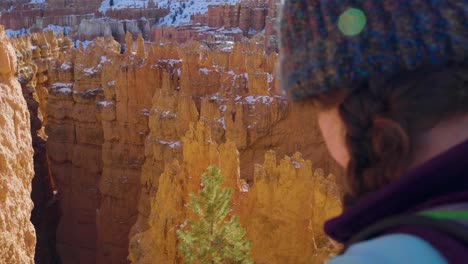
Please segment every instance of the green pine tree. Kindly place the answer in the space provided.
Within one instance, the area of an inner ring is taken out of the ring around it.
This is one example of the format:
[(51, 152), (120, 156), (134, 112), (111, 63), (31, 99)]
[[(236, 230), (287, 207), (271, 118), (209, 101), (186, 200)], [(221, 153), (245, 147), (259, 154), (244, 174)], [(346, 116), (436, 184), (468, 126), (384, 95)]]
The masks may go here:
[(207, 173), (203, 174), (202, 181), (202, 189), (196, 197), (193, 193), (190, 197), (191, 201), (188, 206), (195, 216), (196, 220), (188, 222), (187, 226), (190, 230), (185, 232), (178, 230), (177, 234), (179, 241), (179, 251), (183, 256), (186, 263), (219, 264), (235, 263), (250, 264), (254, 262), (249, 255), (251, 247), (251, 241), (244, 239), (246, 232), (239, 222), (236, 216), (227, 219), (230, 209), (229, 204), (232, 194), (232, 189), (220, 188), (224, 178), (217, 167), (210, 166)]
[(110, 0), (110, 3), (109, 4), (111, 7), (114, 6), (114, 0)]

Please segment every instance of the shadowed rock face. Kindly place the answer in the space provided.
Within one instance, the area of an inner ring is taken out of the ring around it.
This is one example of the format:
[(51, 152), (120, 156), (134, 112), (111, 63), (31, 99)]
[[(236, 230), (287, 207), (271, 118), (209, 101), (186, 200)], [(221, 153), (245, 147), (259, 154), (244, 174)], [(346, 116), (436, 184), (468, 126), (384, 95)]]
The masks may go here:
[(4, 28), (0, 25), (0, 143), (0, 209), (1, 213), (0, 222), (0, 259), (5, 263), (34, 263), (35, 234), (33, 226), (29, 220), (33, 204), (31, 200), (31, 181), (33, 177), (33, 152), (28, 109), (22, 94), (20, 85), (14, 76), (17, 70), (17, 60), (15, 56), (15, 51), (4, 33)]
[[(258, 263), (314, 263), (331, 252), (330, 244), (318, 227), (325, 218), (339, 211), (338, 195), (333, 178), (314, 171), (321, 167), (327, 172), (340, 173), (328, 157), (314, 119), (313, 109), (304, 105), (292, 104), (279, 94), (275, 73), (276, 53), (266, 54), (262, 44), (255, 39), (236, 43), (230, 49), (218, 49), (192, 41), (184, 45), (145, 43), (140, 35), (135, 43), (130, 33), (125, 36), (127, 49), (122, 53), (120, 44), (110, 38), (99, 38), (86, 48), (74, 49), (69, 38), (51, 33), (41, 33), (13, 40), (20, 65), (28, 65), (36, 73), (24, 88), (33, 89), (38, 110), (30, 112), (42, 116), (50, 173), (58, 191), (57, 201), (61, 216), (57, 231), (57, 251), (64, 263), (127, 263), (127, 255), (135, 263), (174, 263), (180, 260), (176, 252), (175, 231), (188, 215), (183, 206), (189, 193), (197, 191), (200, 175), (210, 163), (219, 164), (225, 174), (227, 186), (235, 189), (234, 208), (254, 244), (252, 255)], [(276, 158), (290, 155), (277, 165)]]
[(32, 191), (31, 195), (34, 205), (31, 215), (31, 219), (36, 231), (36, 240), (35, 263), (58, 263), (58, 255), (56, 251), (56, 231), (59, 220), (59, 202), (54, 183), (51, 177), (49, 163), (47, 156), (46, 145), (46, 136), (44, 132), (44, 110), (41, 106), (41, 102), (46, 98), (39, 92), (45, 90), (44, 83), (48, 80), (39, 77), (44, 68), (40, 66), (44, 63), (42, 56), (33, 56), (32, 46), (26, 45), (17, 53), (19, 57), (18, 64), (18, 69), (16, 76), (21, 85), (23, 97), (25, 98), (30, 115), (31, 134), (34, 152), (34, 177), (32, 181)]

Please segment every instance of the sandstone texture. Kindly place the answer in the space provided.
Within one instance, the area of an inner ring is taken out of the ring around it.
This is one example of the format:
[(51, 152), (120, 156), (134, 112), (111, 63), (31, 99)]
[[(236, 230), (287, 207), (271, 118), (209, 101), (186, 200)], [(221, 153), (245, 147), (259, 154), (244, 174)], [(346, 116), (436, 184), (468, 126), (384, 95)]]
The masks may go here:
[[(15, 39), (14, 44), (28, 96), (34, 98), (36, 109), (31, 111), (41, 122), (33, 132), (45, 138), (50, 181), (44, 188), (57, 191), (56, 200), (61, 210), (56, 239), (57, 252), (64, 263), (180, 263), (176, 249), (175, 232), (188, 217), (184, 204), (189, 194), (198, 190), (201, 175), (211, 163), (220, 166), (226, 178), (226, 185), (235, 191), (232, 208), (248, 231), (247, 235), (254, 245), (252, 255), (258, 263), (316, 263), (332, 252), (334, 246), (323, 234), (320, 227), (324, 219), (338, 213), (340, 209), (334, 176), (341, 173), (329, 158), (315, 122), (313, 108), (300, 104), (291, 104), (279, 92), (275, 76), (277, 53), (265, 53), (262, 36), (231, 43), (230, 48), (220, 48), (210, 42), (187, 41), (184, 45), (163, 42), (147, 43), (141, 35), (136, 38), (129, 32), (124, 36), (125, 49), (111, 37), (98, 38), (85, 49), (82, 45), (75, 49), (69, 37), (48, 32)], [(28, 71), (33, 71), (31, 80), (26, 78)]]
[(0, 25), (0, 109), (1, 113), (0, 118), (0, 209), (1, 213), (0, 218), (0, 257), (1, 263), (34, 263), (35, 231), (30, 221), (30, 217), (33, 206), (31, 199), (31, 181), (34, 175), (33, 166), (33, 152), (28, 109), (19, 83), (14, 77), (17, 70), (17, 62), (15, 51), (4, 33), (4, 28)]
[(326, 235), (323, 231), (323, 224), (325, 220), (338, 215), (341, 211), (340, 199), (334, 175), (326, 175), (322, 169), (313, 168), (311, 162), (303, 159), (301, 154), (296, 153), (291, 157), (286, 157), (279, 161), (275, 152), (270, 151), (265, 154), (265, 160), (263, 165), (256, 165), (254, 174), (255, 178), (254, 184), (249, 191), (245, 201), (241, 201), (241, 210), (240, 219), (247, 228), (247, 235), (253, 243), (252, 255), (256, 263), (323, 263), (339, 249)]

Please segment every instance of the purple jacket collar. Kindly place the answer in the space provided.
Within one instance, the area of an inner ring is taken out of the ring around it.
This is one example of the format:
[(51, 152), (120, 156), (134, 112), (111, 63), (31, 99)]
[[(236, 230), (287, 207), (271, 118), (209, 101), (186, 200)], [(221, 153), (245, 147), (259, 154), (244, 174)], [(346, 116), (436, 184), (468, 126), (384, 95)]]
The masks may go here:
[[(386, 217), (410, 211), (418, 210), (444, 204), (451, 203), (468, 202), (468, 141), (465, 141), (408, 173), (396, 182), (375, 193), (372, 193), (363, 198), (353, 207), (347, 210), (339, 216), (330, 220), (325, 223), (325, 232), (332, 238), (340, 242), (344, 243), (364, 228)], [(418, 234), (421, 232), (413, 232)]]

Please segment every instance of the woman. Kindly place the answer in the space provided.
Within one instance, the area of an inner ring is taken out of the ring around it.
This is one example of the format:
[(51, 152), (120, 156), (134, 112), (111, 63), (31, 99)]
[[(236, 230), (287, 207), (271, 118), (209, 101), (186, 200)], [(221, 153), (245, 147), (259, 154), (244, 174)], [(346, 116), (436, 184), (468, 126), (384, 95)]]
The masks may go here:
[(282, 88), (295, 100), (302, 100), (317, 108), (319, 125), (331, 155), (346, 171), (344, 182), (344, 213), (325, 224), (325, 230), (332, 238), (349, 246), (340, 255), (329, 262), (333, 264), (356, 263), (468, 263), (467, 227), (468, 201), (468, 0), (286, 0), (281, 12), (280, 33), (280, 80)]

